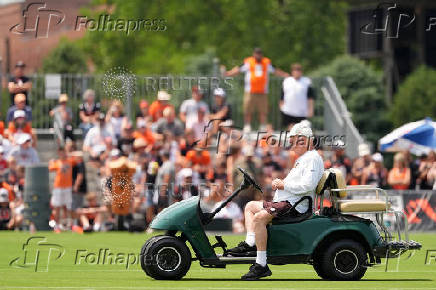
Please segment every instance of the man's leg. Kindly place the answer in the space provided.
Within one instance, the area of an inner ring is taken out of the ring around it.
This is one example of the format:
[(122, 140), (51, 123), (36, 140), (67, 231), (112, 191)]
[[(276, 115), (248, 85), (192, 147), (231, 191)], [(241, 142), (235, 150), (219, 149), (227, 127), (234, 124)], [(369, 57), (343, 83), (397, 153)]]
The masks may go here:
[(247, 203), (244, 211), (245, 217), (245, 221), (246, 229), (247, 233), (245, 241), (238, 244), (238, 246), (230, 249), (228, 249), (228, 253), (234, 256), (246, 256), (249, 254), (254, 256), (254, 251), (256, 251), (255, 242), (255, 233), (254, 222), (253, 222), (255, 214), (263, 209), (263, 201), (251, 201)]
[(266, 252), (267, 246), (267, 232), (266, 225), (273, 219), (273, 215), (272, 215), (263, 209), (254, 215), (253, 223), (255, 232), (255, 236), (257, 249), (256, 262), (250, 269), (248, 273), (241, 277), (241, 279), (246, 280), (256, 280), (260, 278), (269, 276), (272, 274), (267, 264), (267, 256)]
[(263, 202), (261, 201), (251, 201), (247, 203), (247, 204), (244, 211), (245, 219), (245, 223), (247, 234), (245, 242), (250, 246), (254, 246), (256, 242), (255, 239), (255, 230), (253, 221), (256, 213), (260, 212), (263, 208)]
[(250, 93), (246, 92), (245, 91), (243, 99), (244, 119), (244, 133), (249, 133), (247, 132), (251, 131), (251, 121), (253, 106), (253, 104), (251, 104), (252, 100), (252, 97)]
[(262, 210), (254, 215), (254, 226), (255, 236), (257, 251), (257, 256), (256, 263), (261, 264), (259, 265), (266, 266), (266, 259), (267, 237), (267, 231), (266, 226), (274, 217), (265, 210)]

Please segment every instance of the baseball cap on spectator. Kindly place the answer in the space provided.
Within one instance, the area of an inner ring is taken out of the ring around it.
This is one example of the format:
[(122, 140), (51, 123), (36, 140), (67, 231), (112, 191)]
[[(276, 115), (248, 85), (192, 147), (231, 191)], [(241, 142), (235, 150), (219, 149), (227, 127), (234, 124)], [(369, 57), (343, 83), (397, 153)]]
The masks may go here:
[(378, 152), (376, 152), (376, 153), (372, 155), (372, 160), (376, 162), (383, 162), (383, 156)]
[(158, 91), (157, 99), (160, 101), (169, 101), (171, 99), (171, 95), (169, 94), (165, 91)]
[(358, 148), (359, 156), (362, 157), (366, 155), (370, 155), (370, 149), (368, 144), (362, 143), (363, 144), (359, 144)]
[(119, 149), (112, 149), (110, 153), (110, 156), (113, 157), (118, 157), (120, 154), (121, 153)]
[(192, 177), (193, 173), (192, 169), (190, 168), (184, 168), (180, 170), (180, 173), (183, 178)]
[(26, 114), (24, 110), (16, 110), (14, 113), (14, 119), (21, 118), (25, 118), (26, 116)]
[(18, 94), (16, 94), (14, 98), (14, 101), (17, 102), (25, 102), (26, 100), (26, 96), (24, 94), (20, 93)]
[(148, 107), (148, 102), (145, 100), (141, 100), (139, 104), (139, 106), (142, 110), (143, 109)]
[(142, 119), (138, 119), (136, 126), (137, 124), (137, 128), (145, 128), (147, 124), (147, 123), (146, 121)]
[(26, 143), (27, 142), (32, 140), (31, 136), (28, 134), (23, 133), (22, 135), (21, 133), (17, 139), (17, 143), (18, 145), (22, 145)]
[(60, 103), (69, 101), (68, 100), (68, 95), (66, 94), (61, 94), (59, 97), (59, 98), (58, 102)]
[(15, 66), (16, 67), (25, 67), (26, 66), (24, 62), (20, 60), (20, 61), (17, 62)]
[(7, 189), (3, 188), (1, 188), (0, 191), (0, 202), (4, 203), (5, 202), (9, 202), (9, 193)]
[(244, 146), (242, 150), (243, 154), (248, 157), (253, 157), (254, 155), (254, 148), (251, 146)]
[(226, 97), (226, 93), (225, 93), (224, 89), (220, 88), (216, 88), (214, 91), (214, 96)]

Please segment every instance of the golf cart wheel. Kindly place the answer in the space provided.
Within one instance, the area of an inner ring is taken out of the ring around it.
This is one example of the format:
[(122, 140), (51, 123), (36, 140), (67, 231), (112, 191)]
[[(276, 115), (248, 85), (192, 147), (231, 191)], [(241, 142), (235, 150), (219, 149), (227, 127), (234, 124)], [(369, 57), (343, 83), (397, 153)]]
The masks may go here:
[(189, 269), (191, 264), (191, 254), (189, 249), (183, 241), (176, 237), (168, 236), (156, 236), (147, 241), (144, 245), (141, 251), (141, 266), (147, 275), (158, 280), (178, 280), (185, 276)]
[(364, 275), (367, 268), (364, 266), (367, 259), (367, 255), (365, 249), (361, 244), (349, 239), (344, 239), (334, 242), (325, 248), (325, 251), (319, 255), (318, 260), (314, 263), (314, 267), (320, 277), (324, 279), (333, 280), (343, 280), (343, 281), (360, 280)]

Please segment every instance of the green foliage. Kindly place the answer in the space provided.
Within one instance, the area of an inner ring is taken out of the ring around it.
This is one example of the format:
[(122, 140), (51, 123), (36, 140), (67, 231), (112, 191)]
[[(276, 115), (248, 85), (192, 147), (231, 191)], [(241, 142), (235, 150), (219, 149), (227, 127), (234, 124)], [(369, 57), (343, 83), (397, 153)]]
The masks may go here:
[(311, 75), (315, 77), (331, 76), (335, 82), (337, 87), (349, 110), (352, 114), (353, 121), (360, 133), (364, 134), (368, 141), (375, 142), (387, 132), (391, 126), (387, 116), (387, 106), (384, 97), (381, 74), (357, 59), (346, 55), (337, 58), (329, 64), (320, 68)]
[(86, 58), (84, 53), (78, 44), (70, 41), (66, 39), (62, 39), (59, 44), (54, 50), (49, 53), (43, 61), (42, 69), (44, 73), (83, 73), (87, 71), (87, 67)]
[(425, 66), (421, 66), (408, 76), (405, 81), (401, 84), (397, 93), (394, 97), (393, 105), (389, 113), (390, 118), (395, 126), (400, 126), (406, 123), (429, 117), (436, 119), (436, 70)]
[(300, 62), (308, 69), (324, 64), (336, 56), (344, 52), (345, 44), (345, 14), (346, 5), (344, 1), (290, 0), (268, 1), (216, 0), (205, 1), (201, 0), (184, 1), (172, 0), (164, 1), (122, 0), (104, 1), (93, 1), (94, 6), (100, 8), (84, 11), (89, 18), (98, 19), (99, 15), (109, 13), (101, 10), (101, 3), (108, 5), (112, 19), (158, 19), (165, 28), (165, 31), (135, 31), (128, 35), (123, 31), (87, 31), (85, 38), (81, 41), (87, 53), (96, 65), (98, 71), (104, 71), (115, 66), (123, 65), (138, 74), (173, 74), (186, 72), (186, 62), (190, 57), (207, 53), (209, 48), (215, 49), (217, 57), (228, 67), (241, 64), (244, 58), (251, 55), (253, 47), (258, 46), (262, 47), (266, 56), (270, 57), (275, 65), (287, 70), (292, 62)]

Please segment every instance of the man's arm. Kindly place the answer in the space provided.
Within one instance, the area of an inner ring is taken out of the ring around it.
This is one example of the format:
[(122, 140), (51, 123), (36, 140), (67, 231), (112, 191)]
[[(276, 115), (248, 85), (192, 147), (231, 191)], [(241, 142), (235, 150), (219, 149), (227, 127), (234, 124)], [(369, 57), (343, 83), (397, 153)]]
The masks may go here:
[(230, 70), (225, 72), (224, 75), (224, 76), (229, 77), (234, 76), (240, 73), (240, 66), (236, 66)]
[(277, 76), (284, 77), (282, 78), (289, 77), (290, 75), (290, 74), (281, 70), (282, 69), (275, 68), (273, 74)]

